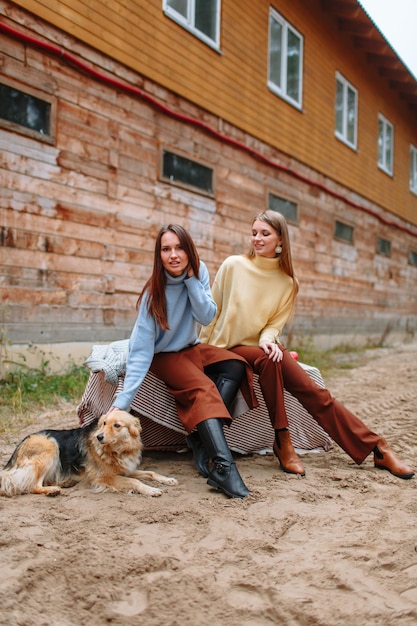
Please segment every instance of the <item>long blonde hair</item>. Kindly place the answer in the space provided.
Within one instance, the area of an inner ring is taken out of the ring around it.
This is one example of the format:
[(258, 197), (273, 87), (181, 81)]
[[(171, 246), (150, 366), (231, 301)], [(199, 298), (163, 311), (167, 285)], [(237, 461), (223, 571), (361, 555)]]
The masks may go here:
[[(281, 239), (281, 243), (282, 251), (279, 256), (280, 262), (278, 267), (294, 280), (294, 299), (297, 294), (299, 289), (299, 284), (294, 272), (288, 226), (285, 218), (281, 213), (270, 210), (266, 210), (256, 215), (253, 220), (252, 224), (257, 220), (263, 221), (273, 228)], [(256, 254), (253, 245), (252, 245), (248, 253), (248, 258), (253, 258)]]

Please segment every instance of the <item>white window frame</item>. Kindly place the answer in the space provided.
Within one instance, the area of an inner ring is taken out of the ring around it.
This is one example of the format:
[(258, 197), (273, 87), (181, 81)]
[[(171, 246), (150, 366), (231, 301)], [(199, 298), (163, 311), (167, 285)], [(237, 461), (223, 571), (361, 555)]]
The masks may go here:
[(410, 191), (417, 195), (417, 147), (411, 144), (410, 147)]
[[(166, 15), (208, 45), (218, 51), (220, 47), (220, 6), (221, 0), (210, 0), (213, 4), (214, 10), (216, 11), (215, 22), (215, 36), (214, 40), (195, 26), (195, 16), (196, 0), (184, 0), (186, 7), (185, 15), (168, 4), (169, 0), (163, 0), (163, 10)], [(205, 0), (207, 3), (209, 0)]]
[[(393, 174), (394, 150), (394, 127), (382, 114), (378, 114), (378, 167), (386, 173), (392, 176)], [(391, 142), (389, 136), (391, 134)]]
[[(301, 110), (302, 106), (303, 92), (303, 59), (304, 37), (272, 7), (270, 7), (269, 24), (268, 51), (268, 88), (273, 92), (288, 102), (295, 107)], [(298, 91), (298, 99), (294, 99), (288, 91), (287, 74), (289, 53), (288, 48), (288, 35), (291, 34), (298, 38), (300, 43), (299, 52), (298, 83), (297, 89)], [(280, 79), (279, 83), (275, 82), (271, 76), (272, 66), (271, 60), (272, 54), (272, 22), (279, 23), (282, 29)]]
[[(357, 137), (358, 115), (358, 91), (343, 75), (336, 71), (336, 85), (335, 108), (335, 136), (341, 141), (356, 151), (357, 148)], [(349, 109), (348, 105), (349, 99), (349, 92), (353, 93), (355, 98), (354, 107), (354, 126), (353, 131), (354, 137), (352, 141), (349, 137), (349, 118), (348, 120)], [(338, 129), (337, 92), (337, 88), (338, 82), (342, 87), (343, 91), (342, 114), (342, 128)]]

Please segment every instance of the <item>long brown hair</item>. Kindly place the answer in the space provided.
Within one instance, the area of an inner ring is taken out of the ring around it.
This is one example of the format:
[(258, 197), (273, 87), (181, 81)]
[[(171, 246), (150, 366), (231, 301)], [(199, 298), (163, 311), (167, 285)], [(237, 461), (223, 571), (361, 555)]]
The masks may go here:
[(142, 298), (146, 292), (148, 295), (147, 308), (149, 315), (153, 316), (163, 330), (168, 330), (166, 291), (165, 292), (167, 280), (161, 257), (161, 243), (162, 237), (165, 233), (170, 232), (176, 234), (183, 249), (187, 254), (190, 266), (195, 276), (199, 279), (199, 268), (200, 264), (199, 257), (195, 243), (186, 229), (179, 225), (175, 224), (169, 224), (161, 228), (157, 236), (155, 244), (153, 272), (146, 283), (138, 299), (136, 307), (139, 308)]
[[(294, 284), (294, 299), (298, 292), (299, 284), (294, 272), (288, 226), (285, 218), (281, 213), (270, 210), (266, 210), (256, 215), (253, 220), (252, 224), (257, 220), (263, 221), (273, 228), (281, 239), (281, 243), (282, 251), (279, 257), (279, 267), (288, 275), (293, 278)], [(256, 254), (256, 253), (252, 245), (247, 255), (252, 259)]]

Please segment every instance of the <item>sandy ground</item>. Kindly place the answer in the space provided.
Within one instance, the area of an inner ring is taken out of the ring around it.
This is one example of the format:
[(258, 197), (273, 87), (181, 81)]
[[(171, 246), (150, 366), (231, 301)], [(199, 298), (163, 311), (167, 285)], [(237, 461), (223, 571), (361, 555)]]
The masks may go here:
[[(182, 625), (262, 626), (271, 625), (417, 625), (417, 478), (405, 482), (374, 468), (371, 456), (359, 468), (336, 446), (329, 453), (303, 455), (307, 475), (304, 480), (281, 473), (272, 455), (237, 457), (238, 466), (252, 494), (243, 501), (232, 500), (209, 488), (193, 467), (190, 453), (146, 453), (141, 467), (178, 477), (178, 487), (164, 487), (161, 498), (106, 493), (94, 494), (78, 486), (55, 498), (30, 495), (0, 499), (0, 624), (10, 626)], [(375, 430), (386, 437), (402, 458), (417, 467), (417, 388), (416, 377), (417, 343), (368, 352), (365, 363), (325, 381), (334, 394)], [(75, 407), (64, 406), (40, 415), (38, 423), (20, 434), (25, 435), (40, 427), (76, 427)], [(1, 441), (0, 462), (5, 462), (21, 435)]]

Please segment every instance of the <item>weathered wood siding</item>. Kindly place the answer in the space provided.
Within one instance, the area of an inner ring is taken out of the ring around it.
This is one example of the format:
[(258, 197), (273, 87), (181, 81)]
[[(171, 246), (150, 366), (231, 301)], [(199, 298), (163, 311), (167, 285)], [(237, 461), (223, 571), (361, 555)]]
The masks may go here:
[[(221, 0), (221, 55), (163, 14), (161, 0), (116, 0), (109, 2), (102, 0), (16, 0), (18, 4), (139, 73), (284, 153), (300, 161), (412, 223), (417, 225), (417, 196), (409, 191), (410, 142), (417, 146), (417, 117), (390, 87), (389, 78), (382, 78), (360, 47), (353, 47), (350, 35), (340, 31), (337, 21), (319, 0), (278, 0), (272, 4), (304, 37), (303, 110), (299, 111), (272, 93), (267, 86), (269, 0)], [(335, 122), (335, 72), (339, 70), (358, 91), (359, 106), (358, 148), (355, 152), (336, 139), (334, 132)], [(377, 168), (378, 113), (383, 114), (395, 127), (395, 165), (393, 178)]]
[[(294, 326), (295, 332), (342, 337), (381, 337), (392, 328), (406, 336), (417, 329), (417, 267), (408, 264), (409, 250), (417, 251), (417, 230), (404, 230), (405, 222), (355, 192), (228, 123), (226, 134), (242, 144), (252, 146), (278, 163), (287, 161), (300, 173), (321, 186), (306, 183), (259, 160), (246, 151), (160, 109), (65, 62), (59, 55), (49, 54), (17, 38), (0, 34), (0, 74), (57, 98), (56, 143), (51, 145), (9, 130), (0, 130), (0, 307), (1, 325), (12, 342), (107, 341), (128, 337), (134, 320), (136, 298), (151, 270), (155, 234), (163, 223), (178, 222), (189, 228), (212, 275), (226, 255), (246, 250), (253, 215), (266, 207), (268, 191), (297, 203), (300, 224), (290, 227), (297, 273), (300, 279), (301, 291)], [(0, 5), (16, 29), (40, 41), (58, 42), (99, 74), (130, 85), (141, 85), (170, 111), (181, 111), (218, 129), (221, 119), (83, 44), (10, 3), (0, 0)], [(214, 198), (176, 187), (160, 179), (160, 151), (165, 146), (213, 166), (217, 178)], [(333, 237), (335, 217), (355, 226), (354, 245), (338, 242)], [(375, 253), (378, 235), (392, 241), (392, 255), (388, 259)], [(347, 198), (348, 203), (325, 192), (326, 187)], [(394, 221), (394, 225), (383, 224), (379, 218)], [(352, 206), (350, 200), (366, 210)]]

